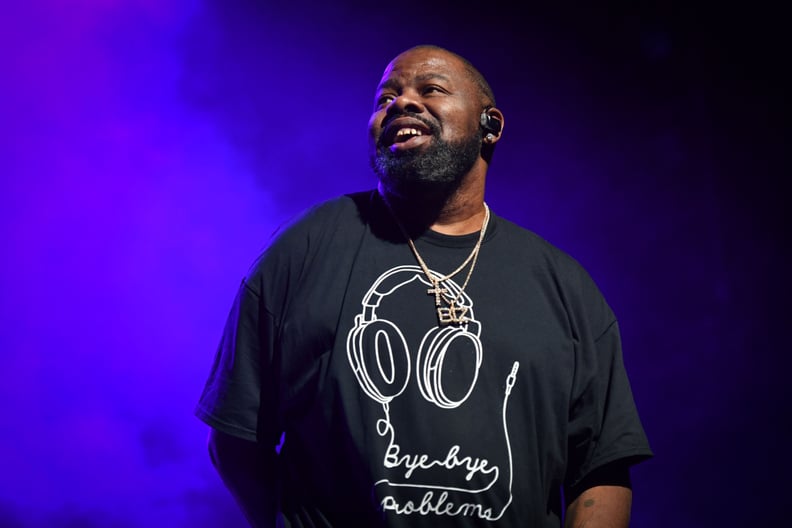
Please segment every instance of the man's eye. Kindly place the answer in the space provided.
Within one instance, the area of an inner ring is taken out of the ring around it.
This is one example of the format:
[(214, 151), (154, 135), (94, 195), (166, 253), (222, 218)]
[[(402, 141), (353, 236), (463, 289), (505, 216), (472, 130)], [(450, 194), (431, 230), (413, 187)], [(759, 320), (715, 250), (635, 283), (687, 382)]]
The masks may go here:
[(376, 102), (377, 107), (381, 107), (388, 104), (396, 98), (390, 94), (386, 94), (388, 95), (383, 95), (378, 98)]
[(445, 93), (445, 90), (439, 86), (434, 85), (430, 85), (426, 87), (425, 87), (423, 91), (425, 94), (436, 93)]

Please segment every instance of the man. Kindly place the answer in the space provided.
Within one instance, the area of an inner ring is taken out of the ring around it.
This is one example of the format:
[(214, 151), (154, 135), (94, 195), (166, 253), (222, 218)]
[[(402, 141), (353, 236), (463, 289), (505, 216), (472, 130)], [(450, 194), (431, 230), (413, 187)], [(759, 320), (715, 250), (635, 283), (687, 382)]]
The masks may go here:
[(631, 503), (629, 466), (652, 455), (637, 414), (622, 361), (617, 320), (587, 273), (570, 257), (532, 233), (492, 213), (484, 201), (486, 172), (496, 143), (502, 138), (504, 118), (486, 81), (470, 63), (452, 52), (433, 46), (419, 46), (401, 53), (387, 67), (377, 90), (369, 128), (372, 165), (379, 178), (378, 190), (347, 195), (315, 206), (279, 232), (242, 282), (196, 414), (212, 427), (209, 442), (212, 461), (252, 525), (302, 527), (422, 527), (467, 526), (560, 527), (623, 527), (628, 527)]

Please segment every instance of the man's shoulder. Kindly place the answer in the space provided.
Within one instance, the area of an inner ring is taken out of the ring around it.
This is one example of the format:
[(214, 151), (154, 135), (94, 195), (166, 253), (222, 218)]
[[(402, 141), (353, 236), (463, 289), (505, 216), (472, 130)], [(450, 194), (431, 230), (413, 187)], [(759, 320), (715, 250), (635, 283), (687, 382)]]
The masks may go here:
[(359, 209), (370, 199), (371, 191), (356, 192), (333, 196), (304, 207), (288, 218), (275, 230), (272, 239), (273, 243), (284, 238), (289, 239), (295, 237), (301, 238), (309, 234), (330, 230), (334, 230), (346, 227), (351, 222), (357, 222), (359, 218)]
[(338, 237), (347, 238), (355, 237), (358, 230), (353, 227), (362, 225), (360, 210), (370, 198), (371, 191), (360, 191), (336, 196), (319, 201), (302, 209), (287, 219), (275, 229), (268, 242), (254, 261), (249, 271), (249, 275), (260, 273), (264, 265), (268, 263), (275, 267), (288, 266), (301, 261), (313, 252), (322, 251), (334, 242), (339, 243)]
[(355, 211), (370, 198), (372, 191), (362, 191), (338, 195), (319, 201), (307, 206), (300, 210), (283, 224), (285, 228), (288, 227), (325, 221), (327, 219)]
[(499, 229), (504, 232), (504, 237), (512, 248), (529, 253), (531, 260), (538, 262), (544, 262), (568, 269), (583, 268), (578, 260), (570, 253), (538, 233), (504, 217), (499, 217)]
[(510, 255), (516, 257), (517, 261), (516, 265), (529, 269), (536, 276), (550, 279), (565, 291), (576, 292), (590, 299), (603, 297), (595, 280), (583, 264), (573, 254), (533, 231), (501, 217), (499, 227), (504, 233), (505, 246)]

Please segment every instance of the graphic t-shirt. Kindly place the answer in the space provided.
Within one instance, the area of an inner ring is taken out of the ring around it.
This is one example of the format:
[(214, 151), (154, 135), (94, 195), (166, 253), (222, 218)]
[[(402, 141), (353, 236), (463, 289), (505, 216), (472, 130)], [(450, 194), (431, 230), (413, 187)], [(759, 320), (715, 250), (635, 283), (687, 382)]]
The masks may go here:
[[(560, 486), (576, 484), (593, 469), (617, 460), (638, 461), (652, 456), (635, 407), (623, 363), (617, 320), (591, 278), (573, 258), (529, 231), (493, 214), (469, 281), (469, 266), (441, 283), (442, 293), (428, 278), (375, 191), (344, 196), (313, 207), (277, 234), (243, 280), (227, 323), (210, 376), (196, 412), (207, 424), (229, 434), (275, 447), (285, 431), (279, 457), (283, 524), (293, 527), (324, 526), (440, 527), (445, 526), (559, 527), (561, 513)], [(414, 241), (432, 276), (439, 278), (458, 268), (475, 246), (479, 235), (449, 236), (429, 231)], [(451, 309), (458, 323), (442, 323)]]

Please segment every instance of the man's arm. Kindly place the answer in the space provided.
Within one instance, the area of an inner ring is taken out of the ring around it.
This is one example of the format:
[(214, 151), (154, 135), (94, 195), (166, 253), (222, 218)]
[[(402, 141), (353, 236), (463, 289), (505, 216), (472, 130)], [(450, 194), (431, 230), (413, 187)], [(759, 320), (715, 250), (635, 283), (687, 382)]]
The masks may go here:
[(225, 485), (229, 490), (252, 527), (259, 528), (274, 528), (276, 523), (277, 505), (276, 473), (275, 469), (276, 455), (274, 448), (265, 449), (258, 444), (211, 429), (209, 436), (208, 443), (211, 460)]
[(595, 470), (576, 487), (566, 491), (570, 501), (566, 511), (565, 528), (628, 528), (630, 519), (632, 496), (628, 465), (623, 463), (614, 463)]

